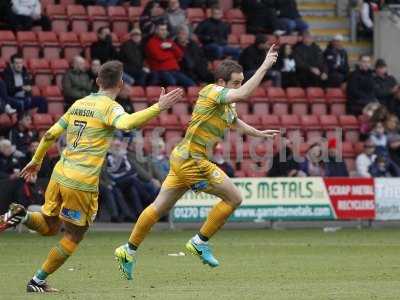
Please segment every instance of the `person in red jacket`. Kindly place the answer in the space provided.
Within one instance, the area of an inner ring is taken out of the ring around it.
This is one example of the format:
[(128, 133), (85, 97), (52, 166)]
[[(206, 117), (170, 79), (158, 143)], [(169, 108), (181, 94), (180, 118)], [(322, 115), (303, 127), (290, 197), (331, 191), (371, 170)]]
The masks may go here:
[(156, 26), (156, 32), (148, 41), (146, 45), (146, 50), (147, 62), (153, 74), (150, 85), (157, 85), (161, 83), (170, 86), (180, 85), (185, 87), (194, 86), (196, 82), (180, 71), (179, 61), (183, 58), (183, 51), (177, 46), (173, 40), (168, 38), (168, 30), (166, 24), (161, 23)]

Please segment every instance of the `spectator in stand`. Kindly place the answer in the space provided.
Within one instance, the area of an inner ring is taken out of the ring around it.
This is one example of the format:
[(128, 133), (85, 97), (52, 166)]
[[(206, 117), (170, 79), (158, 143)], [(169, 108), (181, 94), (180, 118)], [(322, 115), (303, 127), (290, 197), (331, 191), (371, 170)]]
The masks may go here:
[(319, 46), (314, 42), (312, 35), (308, 32), (303, 32), (303, 41), (295, 47), (293, 55), (295, 59), (296, 63), (297, 75), (301, 84), (303, 87), (320, 86), (326, 81), (328, 77), (326, 73), (325, 68), (324, 62), (323, 53)]
[(235, 173), (234, 168), (232, 165), (232, 164), (225, 160), (224, 154), (224, 150), (222, 145), (221, 144), (217, 144), (214, 150), (213, 162), (220, 168), (225, 172), (228, 177), (235, 177)]
[(144, 86), (146, 83), (146, 79), (150, 71), (147, 67), (144, 66), (144, 51), (142, 41), (142, 37), (140, 29), (135, 28), (129, 33), (130, 39), (125, 42), (121, 45), (120, 52), (120, 59), (124, 66), (124, 71), (135, 80), (135, 85)]
[(31, 92), (32, 90), (32, 79), (26, 68), (24, 66), (24, 62), (23, 58), (18, 54), (14, 54), (16, 55), (11, 56), (11, 61), (7, 66), (3, 73), (3, 77), (6, 84), (7, 88), (8, 95), (14, 98), (18, 103), (17, 107), (18, 112), (32, 109), (37, 108), (39, 113), (47, 113), (47, 102), (44, 97), (36, 96), (32, 96)]
[(400, 170), (398, 166), (394, 163), (386, 156), (378, 156), (369, 168), (369, 173), (370, 173), (372, 177), (399, 177), (400, 175)]
[(64, 97), (66, 106), (68, 108), (77, 100), (87, 96), (93, 89), (93, 83), (90, 78), (86, 70), (86, 62), (84, 58), (80, 56), (76, 56), (73, 58), (72, 69), (68, 70), (63, 78), (62, 82), (63, 92)]
[(388, 145), (390, 158), (399, 166), (400, 166), (400, 126), (399, 119), (395, 114), (394, 116), (393, 114), (388, 116), (386, 123), (386, 128), (388, 140)]
[(239, 58), (240, 52), (240, 48), (232, 47), (227, 45), (228, 36), (230, 32), (230, 25), (222, 21), (223, 14), (221, 8), (218, 6), (213, 6), (211, 9), (211, 17), (204, 20), (198, 25), (195, 31), (199, 39), (202, 43), (206, 52), (207, 56), (211, 59), (221, 59), (226, 56), (230, 56), (236, 60)]
[(357, 156), (356, 161), (356, 168), (357, 176), (362, 177), (371, 177), (371, 175), (369, 171), (369, 168), (375, 160), (377, 156), (376, 157), (375, 151), (375, 147), (374, 143), (370, 140), (367, 140), (364, 145), (364, 151)]
[(98, 87), (96, 83), (96, 79), (101, 66), (100, 60), (96, 59), (93, 59), (91, 63), (91, 65), (89, 71), (87, 72), (89, 76), (92, 86), (92, 92), (96, 92), (98, 91)]
[(2, 190), (2, 195), (9, 195), (10, 199), (9, 203), (0, 203), (0, 209), (3, 211), (11, 202), (15, 202), (20, 203), (23, 201), (23, 189), (24, 181), (19, 177), (19, 173), (23, 166), (21, 158), (15, 155), (15, 146), (12, 145), (10, 141), (6, 139), (2, 139), (0, 142), (0, 180), (9, 180)]
[(382, 122), (377, 122), (371, 132), (370, 135), (369, 139), (371, 140), (375, 147), (375, 154), (388, 156), (388, 150), (387, 145), (388, 147), (388, 141), (387, 136), (385, 132), (385, 128)]
[(157, 25), (156, 33), (149, 39), (146, 46), (147, 62), (153, 74), (151, 81), (151, 85), (156, 85), (161, 82), (168, 86), (173, 86), (180, 85), (185, 87), (194, 86), (195, 84), (193, 80), (180, 71), (179, 61), (183, 58), (183, 51), (178, 47), (174, 41), (168, 38), (167, 24), (162, 23)]
[(263, 33), (271, 33), (280, 34), (284, 33), (282, 24), (280, 24), (275, 7), (275, 0), (247, 0), (242, 2), (242, 10), (246, 16), (247, 30), (248, 33), (256, 34)]
[(108, 6), (114, 6), (121, 5), (123, 1), (121, 0), (96, 0), (96, 1), (95, 5)]
[[(17, 110), (13, 108), (14, 105), (17, 109), (19, 104), (18, 100), (14, 99), (13, 98), (8, 96), (7, 87), (4, 81), (0, 78), (0, 113), (12, 114), (16, 113)], [(24, 110), (21, 106), (20, 111)]]
[(158, 1), (149, 1), (146, 5), (139, 20), (141, 32), (142, 32), (144, 41), (145, 41), (155, 33), (156, 29), (156, 25), (160, 23), (165, 23), (166, 19), (164, 14), (164, 10), (160, 7), (160, 5)]
[(348, 56), (346, 51), (343, 47), (342, 43), (343, 39), (343, 35), (336, 35), (333, 39), (328, 45), (324, 52), (324, 56), (327, 67), (328, 73), (328, 86), (333, 87), (337, 87), (347, 80), (348, 75), (349, 71)]
[(348, 101), (346, 102), (347, 108), (348, 113), (352, 114), (357, 115), (361, 114), (363, 107), (372, 102), (378, 101), (377, 100), (375, 88), (375, 83), (373, 74), (370, 68), (371, 66), (371, 60), (370, 56), (361, 54), (358, 67), (352, 72), (350, 74), (347, 85), (347, 89)]
[(182, 30), (183, 29), (188, 31), (189, 33), (189, 22), (187, 18), (186, 13), (180, 6), (179, 0), (169, 0), (168, 3), (168, 7), (166, 11), (166, 16), (168, 24), (170, 35), (174, 39), (178, 33), (178, 30)]
[[(246, 48), (242, 51), (239, 58), (239, 62), (242, 66), (244, 71), (244, 76), (246, 81), (254, 75), (254, 74), (261, 65), (265, 59), (265, 53), (270, 47), (268, 40), (266, 35), (260, 34), (256, 36), (254, 44), (253, 44)], [(281, 82), (280, 73), (273, 69), (269, 69), (263, 80), (272, 80), (274, 86), (280, 86)]]
[(340, 154), (338, 150), (337, 140), (333, 138), (328, 140), (328, 160), (326, 164), (325, 165), (325, 176), (328, 177), (348, 177), (349, 175), (347, 168), (347, 167)]
[(324, 161), (324, 150), (321, 145), (320, 143), (315, 143), (310, 146), (308, 151), (307, 152), (305, 160), (301, 163), (300, 164), (300, 170), (304, 172), (307, 176), (319, 177), (320, 176), (325, 176), (326, 171), (326, 167)]
[(115, 47), (113, 46), (112, 41), (111, 32), (109, 27), (103, 26), (104, 27), (100, 27), (97, 31), (98, 41), (93, 43), (90, 48), (91, 58), (92, 59), (99, 59), (101, 63), (102, 64), (110, 60), (117, 58), (117, 51)]
[(377, 102), (372, 102), (365, 106), (362, 111), (362, 115), (360, 117), (360, 136), (361, 140), (366, 140), (369, 136), (370, 131), (371, 131), (374, 126), (377, 119), (376, 117), (378, 113), (378, 110), (381, 110), (382, 105)]
[(179, 46), (183, 53), (183, 57), (180, 62), (180, 66), (183, 73), (187, 74), (187, 75), (198, 83), (205, 82), (210, 83), (214, 80), (214, 76), (209, 70), (208, 61), (202, 48), (195, 42), (189, 37), (189, 32), (184, 28), (180, 28), (178, 32), (176, 40), (177, 45)]
[(292, 150), (294, 144), (287, 138), (283, 138), (281, 143), (282, 147), (279, 150), (273, 157), (272, 166), (268, 173), (268, 177), (303, 177), (307, 174), (300, 170), (299, 158), (299, 154)]
[(373, 25), (374, 11), (380, 10), (379, 9), (379, 0), (363, 0), (361, 4), (361, 12), (360, 10), (361, 15), (361, 19), (362, 33), (364, 36), (369, 38), (373, 36), (373, 30), (374, 23)]
[(386, 62), (382, 59), (377, 59), (375, 66), (375, 74), (374, 78), (376, 91), (375, 93), (377, 98), (381, 104), (389, 108), (394, 99), (394, 97), (399, 88), (399, 86), (396, 80), (393, 76), (389, 75), (388, 72)]
[(167, 155), (166, 151), (166, 147), (164, 141), (160, 138), (155, 144), (155, 149), (153, 148), (150, 159), (150, 165), (151, 171), (155, 179), (156, 179), (161, 183), (164, 181), (169, 171), (170, 167), (169, 162), (169, 158)]
[(51, 23), (48, 17), (42, 14), (42, 8), (41, 4), (39, 0), (11, 0), (11, 7), (9, 19), (10, 24), (15, 31), (30, 31), (33, 26), (41, 26), (44, 31), (51, 31)]
[(22, 153), (26, 154), (29, 150), (29, 148), (32, 142), (37, 140), (38, 136), (38, 133), (32, 129), (32, 117), (27, 113), (22, 113), (18, 115), (18, 121), (16, 125), (10, 130), (9, 139), (12, 144), (16, 146), (16, 149)]
[(291, 34), (293, 31), (297, 31), (301, 33), (308, 30), (308, 25), (301, 17), (298, 10), (296, 0), (280, 0), (275, 2), (277, 14), (280, 21), (281, 25), (287, 34)]
[(281, 75), (281, 84), (283, 88), (298, 86), (298, 82), (296, 72), (296, 62), (293, 55), (293, 47), (289, 44), (284, 44), (280, 47), (278, 59), (276, 66), (276, 69), (280, 71)]

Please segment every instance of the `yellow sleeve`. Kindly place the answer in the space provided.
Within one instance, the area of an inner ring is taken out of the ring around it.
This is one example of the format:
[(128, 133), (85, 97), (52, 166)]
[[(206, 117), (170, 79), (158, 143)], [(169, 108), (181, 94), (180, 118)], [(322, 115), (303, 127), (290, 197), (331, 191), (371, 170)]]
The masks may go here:
[(32, 161), (38, 164), (41, 164), (45, 155), (47, 151), (52, 145), (62, 134), (67, 127), (62, 122), (59, 121), (63, 119), (61, 118), (58, 122), (53, 125), (45, 134), (42, 138), (37, 149), (36, 150), (34, 155), (32, 159)]
[(135, 113), (131, 114), (124, 113), (115, 118), (112, 125), (116, 128), (122, 130), (130, 130), (141, 126), (159, 115), (161, 111), (158, 103), (146, 109)]
[(228, 88), (225, 88), (221, 86), (214, 85), (209, 92), (209, 93), (207, 96), (213, 100), (218, 104), (225, 104), (227, 103), (226, 98), (226, 96), (229, 90)]

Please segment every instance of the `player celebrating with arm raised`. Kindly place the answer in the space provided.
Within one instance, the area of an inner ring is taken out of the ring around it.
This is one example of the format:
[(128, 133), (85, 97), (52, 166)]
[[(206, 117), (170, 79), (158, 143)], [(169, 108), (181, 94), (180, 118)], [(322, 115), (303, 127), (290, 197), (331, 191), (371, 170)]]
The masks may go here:
[(173, 207), (177, 200), (189, 189), (198, 192), (206, 192), (217, 196), (222, 200), (213, 207), (198, 234), (187, 242), (186, 247), (190, 252), (200, 257), (202, 262), (216, 268), (220, 264), (214, 257), (208, 243), (209, 239), (221, 228), (228, 218), (242, 202), (242, 197), (239, 191), (225, 173), (207, 158), (208, 151), (223, 137), (225, 129), (234, 127), (246, 134), (257, 137), (270, 138), (274, 137), (279, 131), (273, 130), (259, 131), (239, 119), (235, 110), (234, 102), (245, 101), (258, 86), (268, 70), (277, 61), (277, 53), (273, 45), (268, 52), (264, 62), (256, 72), (246, 83), (242, 85), (243, 78), (242, 67), (234, 61), (228, 60), (223, 61), (217, 68), (215, 76), (216, 84), (207, 85), (200, 92), (184, 139), (175, 147), (170, 157), (170, 171), (162, 186), (159, 194), (153, 203), (143, 211), (133, 229), (128, 243), (119, 247), (115, 251), (115, 256), (122, 274), (126, 279), (131, 280), (136, 261), (135, 257), (137, 249), (154, 224)]
[(46, 152), (61, 134), (66, 131), (67, 145), (54, 169), (46, 191), (44, 204), (41, 212), (27, 212), (23, 206), (16, 204), (11, 204), (10, 209), (6, 214), (0, 217), (0, 232), (21, 222), (30, 229), (46, 236), (56, 235), (63, 221), (65, 229), (64, 235), (59, 244), (51, 249), (46, 260), (27, 285), (27, 292), (53, 292), (58, 291), (46, 285), (46, 277), (56, 271), (74, 252), (97, 213), (98, 203), (98, 187), (99, 177), (114, 129), (129, 130), (140, 126), (159, 115), (161, 111), (168, 109), (182, 97), (182, 90), (176, 89), (167, 94), (162, 90), (158, 103), (144, 110), (129, 115), (115, 100), (123, 85), (122, 77), (123, 65), (117, 61), (110, 61), (101, 66), (96, 82), (100, 87), (99, 92), (88, 96), (76, 101), (71, 107), (46, 133), (42, 139), (31, 161), (21, 172), (21, 176), (28, 180), (36, 177)]

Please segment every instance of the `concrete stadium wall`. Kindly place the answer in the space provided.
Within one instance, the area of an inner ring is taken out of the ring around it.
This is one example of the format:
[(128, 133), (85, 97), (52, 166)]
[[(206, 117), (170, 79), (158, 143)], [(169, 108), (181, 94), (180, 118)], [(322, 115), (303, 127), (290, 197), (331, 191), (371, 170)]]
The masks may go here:
[(387, 11), (381, 11), (376, 13), (374, 21), (375, 25), (374, 30), (374, 55), (375, 59), (381, 58), (385, 59), (388, 65), (389, 71), (398, 80), (400, 80), (400, 52), (398, 51), (398, 47), (400, 44), (400, 18), (394, 16), (391, 12)]

